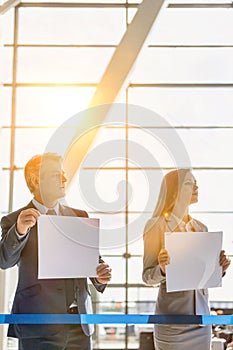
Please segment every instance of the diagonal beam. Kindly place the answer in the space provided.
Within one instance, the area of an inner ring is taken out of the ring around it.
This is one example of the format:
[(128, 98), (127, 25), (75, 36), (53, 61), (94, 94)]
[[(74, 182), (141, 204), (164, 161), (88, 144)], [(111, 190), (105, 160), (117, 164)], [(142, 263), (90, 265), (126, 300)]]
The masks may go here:
[(98, 85), (95, 93), (90, 103), (90, 107), (104, 103), (113, 103), (130, 72), (142, 48), (147, 37), (158, 14), (163, 3), (163, 0), (144, 0), (139, 7), (137, 12), (133, 20), (129, 25), (127, 30), (115, 51), (109, 64), (101, 80)]
[[(99, 129), (103, 123), (111, 107), (124, 84), (140, 52), (159, 12), (163, 4), (164, 0), (144, 0), (140, 5), (137, 12), (115, 51), (98, 85), (95, 93), (90, 102), (89, 107), (100, 106), (103, 108), (96, 108), (88, 109), (77, 127), (76, 132), (68, 147), (64, 160), (64, 165), (68, 175), (69, 180), (71, 181), (94, 140)], [(89, 132), (83, 132), (85, 131), (92, 130)]]
[(3, 14), (13, 7), (15, 7), (20, 4), (21, 0), (10, 0), (6, 1), (3, 5), (0, 6), (0, 14)]

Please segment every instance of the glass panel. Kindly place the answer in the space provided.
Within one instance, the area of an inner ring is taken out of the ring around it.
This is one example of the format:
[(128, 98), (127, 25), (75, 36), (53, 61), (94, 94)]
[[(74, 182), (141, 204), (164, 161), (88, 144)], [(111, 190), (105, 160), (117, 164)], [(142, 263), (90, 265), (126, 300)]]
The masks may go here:
[(107, 48), (97, 49), (53, 48), (54, 49), (42, 48), (20, 48), (18, 56), (18, 75), (17, 80), (22, 83), (24, 82), (29, 83), (79, 83), (83, 82), (94, 83), (100, 80), (109, 62), (113, 53), (113, 49), (105, 49)]
[[(124, 214), (108, 214), (90, 213), (89, 217), (100, 218), (100, 251), (102, 255), (106, 254), (117, 255), (124, 255), (125, 251), (126, 231), (125, 218)], [(108, 261), (108, 257), (106, 257), (106, 261)]]
[(229, 150), (232, 149), (233, 143), (233, 129), (225, 130), (219, 130), (215, 129), (209, 130), (192, 130), (179, 130), (178, 132), (185, 146), (190, 157), (192, 166), (200, 166), (204, 167), (213, 166), (223, 167), (227, 167), (233, 165), (229, 157)]
[[(99, 313), (110, 312), (108, 311), (112, 312), (115, 308), (115, 310), (119, 308), (122, 312), (122, 306), (118, 305), (118, 303), (122, 303), (124, 306), (125, 292), (124, 288), (120, 287), (120, 288), (112, 288), (110, 283), (109, 286), (105, 289), (104, 293), (97, 293), (96, 295), (98, 299), (98, 307)], [(108, 262), (108, 257), (103, 257), (104, 261)]]
[(19, 27), (19, 43), (55, 44), (59, 43), (74, 44), (118, 44), (125, 31), (125, 9), (89, 8), (35, 8), (20, 8)]
[[(233, 120), (232, 116), (233, 102), (232, 96), (233, 90), (232, 88), (129, 88), (129, 103), (139, 105), (145, 108), (145, 112), (141, 117), (137, 119), (139, 125), (156, 125), (156, 115), (153, 117), (149, 117), (150, 115), (146, 108), (157, 113), (169, 123), (172, 125), (200, 125), (204, 126), (225, 125), (233, 126)], [(134, 113), (129, 113), (129, 123), (133, 123), (135, 120)]]
[[(137, 301), (136, 308), (132, 313), (145, 314), (153, 314), (155, 310), (155, 302), (157, 298), (158, 292), (159, 289), (154, 287), (136, 287), (134, 288), (129, 288), (128, 293), (129, 300), (133, 301), (133, 300)], [(153, 330), (153, 325), (152, 328)]]
[(63, 87), (47, 88), (46, 87), (36, 88), (17, 88), (17, 117), (16, 121), (19, 126), (25, 125), (32, 126), (58, 126), (67, 120), (86, 108), (96, 88)]
[[(134, 288), (129, 288), (128, 291), (128, 295), (130, 302), (131, 307), (130, 308), (130, 314), (154, 314), (155, 305), (155, 301), (157, 296), (158, 289), (156, 288), (146, 288), (136, 287)], [(139, 342), (140, 333), (143, 332), (153, 332), (154, 326), (151, 324), (145, 324), (141, 325), (139, 324), (134, 326), (135, 340)]]
[(14, 172), (14, 184), (13, 203), (13, 209), (12, 211), (18, 210), (18, 209), (23, 207), (29, 203), (33, 196), (32, 195), (27, 187), (26, 182), (24, 178), (24, 174), (23, 170), (19, 170)]
[(219, 83), (231, 83), (232, 79), (231, 80), (232, 75), (228, 73), (232, 70), (231, 65), (233, 57), (233, 52), (232, 48), (218, 49), (220, 48), (204, 49), (200, 49), (192, 48), (188, 49), (166, 48), (147, 48), (142, 51), (138, 59), (131, 77), (131, 83), (165, 83), (169, 82), (174, 83)]
[(48, 143), (50, 139), (53, 135), (56, 129), (53, 128), (49, 129), (16, 129), (15, 156), (15, 164), (19, 167), (24, 166), (31, 157), (37, 154), (40, 154), (44, 152)]
[[(85, 87), (22, 87), (24, 88), (17, 87), (17, 100), (16, 98), (17, 115), (16, 122), (18, 126), (53, 126), (62, 124), (62, 123), (71, 121), (71, 119), (77, 122), (83, 117), (85, 109), (87, 108), (91, 99), (95, 92), (95, 88)], [(124, 103), (125, 101), (125, 92), (122, 92), (118, 98), (118, 103), (114, 104), (104, 120), (103, 125), (109, 126), (109, 130), (113, 126), (125, 124), (125, 116), (126, 108)], [(93, 112), (98, 114), (99, 108), (104, 111), (104, 105), (102, 106), (93, 107)], [(125, 131), (121, 131), (121, 134), (125, 136)], [(11, 89), (3, 88), (9, 92)], [(93, 121), (95, 117), (95, 114), (94, 114)]]
[(142, 237), (143, 233), (143, 229), (141, 232), (138, 228), (137, 233), (137, 235), (141, 238), (139, 238), (135, 241), (134, 242), (129, 244), (129, 251), (131, 255), (136, 255), (141, 254), (142, 256), (143, 252), (143, 239)]
[(135, 161), (135, 165), (143, 167), (147, 167), (156, 168), (166, 166), (174, 167), (178, 165), (187, 166), (189, 160), (187, 156), (185, 158), (185, 147), (182, 142), (179, 138), (175, 129), (130, 129), (129, 132), (129, 161)]
[(4, 103), (0, 103), (0, 125), (3, 126), (9, 126), (11, 123), (11, 88), (7, 88), (2, 86), (0, 86), (0, 92), (1, 100), (5, 102)]
[(117, 324), (116, 325), (112, 324), (105, 324), (97, 326), (97, 329), (95, 338), (93, 340), (93, 348), (96, 349), (108, 349), (106, 350), (115, 349), (125, 349), (125, 325)]
[(1, 79), (1, 83), (11, 83), (12, 81), (12, 73), (13, 55), (13, 48), (9, 47), (3, 47), (5, 48), (1, 48), (0, 63), (0, 69)]
[(112, 268), (112, 278), (111, 283), (113, 284), (118, 283), (123, 284), (121, 283), (125, 283), (126, 270), (125, 269), (125, 259), (121, 257), (122, 258), (109, 257), (103, 259), (106, 260), (111, 268)]
[[(155, 206), (155, 202), (158, 195), (163, 175), (162, 171), (139, 169), (141, 170), (130, 170), (128, 177), (130, 185), (132, 189), (132, 195), (129, 202), (129, 211), (147, 211), (152, 212)], [(142, 221), (144, 221), (144, 217), (138, 214), (138, 216), (130, 218), (130, 221), (135, 220), (135, 223), (132, 221), (132, 227), (136, 229), (135, 224), (140, 225), (140, 229), (142, 229)]]
[(156, 22), (155, 22), (149, 38), (148, 43), (157, 45), (162, 44), (176, 44), (189, 45), (191, 44), (195, 45), (228, 44), (233, 44), (233, 39), (231, 34), (232, 30), (233, 16), (233, 12), (225, 9), (175, 9), (163, 8)]
[(229, 209), (233, 207), (233, 200), (231, 191), (228, 190), (232, 188), (232, 171), (223, 171), (225, 170), (217, 171), (194, 171), (193, 173), (197, 180), (199, 188), (199, 202), (191, 207), (194, 211), (229, 211)]
[(137, 144), (139, 139), (141, 143), (137, 145), (129, 143), (129, 159), (135, 159), (135, 150), (140, 147), (144, 155), (140, 154), (139, 158), (141, 167), (153, 167), (160, 166), (165, 167), (169, 166), (173, 167), (178, 166), (186, 167), (191, 164), (194, 167), (206, 167), (211, 166), (226, 167), (230, 167), (232, 164), (229, 155), (229, 151), (233, 146), (233, 129), (207, 129), (209, 130), (201, 129), (187, 129), (183, 130), (177, 129), (146, 129), (129, 129), (129, 138)]
[(3, 167), (9, 167), (10, 165), (10, 149), (11, 137), (11, 133), (10, 129), (6, 128), (2, 128), (4, 129), (0, 129), (0, 166)]
[[(1, 44), (4, 43), (12, 44), (13, 43), (14, 33), (14, 7), (3, 14), (1, 14), (1, 22), (0, 26), (1, 33), (0, 42)], [(0, 2), (2, 3), (6, 2), (4, 1)]]
[(137, 257), (139, 258), (132, 258), (128, 259), (128, 282), (131, 283), (137, 283), (139, 284), (143, 282), (142, 280), (143, 262), (143, 258), (141, 257)]
[(8, 211), (9, 192), (9, 171), (0, 171), (0, 184), (1, 182), (0, 191), (0, 197), (1, 199), (0, 204), (0, 213), (3, 215), (7, 213)]
[(90, 167), (96, 167), (97, 169), (101, 167), (107, 168), (110, 167), (125, 167), (126, 161), (126, 152), (125, 131), (124, 129), (112, 128), (106, 128), (104, 127), (99, 129), (97, 134), (89, 151), (82, 165), (83, 168)]
[[(138, 214), (133, 214), (129, 213), (128, 238), (129, 236), (129, 253), (132, 255), (138, 255), (138, 254), (142, 255), (143, 253), (143, 233), (146, 222), (151, 218), (152, 214), (153, 213), (149, 213), (143, 214), (139, 212)], [(153, 208), (154, 210), (155, 202), (156, 198), (154, 196), (153, 201)]]

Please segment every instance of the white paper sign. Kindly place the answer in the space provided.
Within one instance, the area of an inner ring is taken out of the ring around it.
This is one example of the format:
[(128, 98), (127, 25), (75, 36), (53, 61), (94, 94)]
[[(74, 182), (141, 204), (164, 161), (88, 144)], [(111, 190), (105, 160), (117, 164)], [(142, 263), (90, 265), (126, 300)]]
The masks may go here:
[(67, 278), (92, 277), (96, 277), (96, 268), (99, 263), (99, 219), (84, 218), (69, 216), (60, 216), (40, 215), (38, 222), (38, 279)]
[(166, 278), (167, 290), (168, 292), (175, 291), (201, 289), (221, 286), (222, 280), (222, 269), (219, 263), (219, 258), (222, 245), (222, 232), (165, 232), (165, 247), (170, 257), (170, 264), (166, 266)]

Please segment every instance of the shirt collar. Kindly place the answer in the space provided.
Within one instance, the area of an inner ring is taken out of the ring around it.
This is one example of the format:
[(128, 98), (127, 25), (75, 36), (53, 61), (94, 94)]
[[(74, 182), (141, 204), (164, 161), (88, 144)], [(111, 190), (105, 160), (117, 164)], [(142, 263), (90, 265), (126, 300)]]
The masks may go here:
[(33, 198), (32, 201), (33, 204), (38, 210), (41, 214), (46, 214), (49, 209), (51, 209), (55, 210), (56, 214), (59, 215), (59, 203), (56, 204), (53, 208), (49, 208), (35, 200), (35, 198)]
[[(169, 221), (173, 220), (171, 219), (176, 220), (174, 221), (178, 223), (176, 224), (180, 224), (183, 220), (178, 217), (173, 213), (172, 212), (168, 218), (168, 222)], [(191, 221), (192, 219), (192, 218), (188, 213), (188, 221), (187, 223)]]

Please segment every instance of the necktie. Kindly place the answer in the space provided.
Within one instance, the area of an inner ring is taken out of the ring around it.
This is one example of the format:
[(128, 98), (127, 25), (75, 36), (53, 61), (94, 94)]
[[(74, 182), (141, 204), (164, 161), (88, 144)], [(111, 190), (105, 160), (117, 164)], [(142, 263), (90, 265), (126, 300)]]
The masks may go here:
[(56, 211), (53, 209), (49, 209), (46, 214), (47, 215), (56, 215)]

